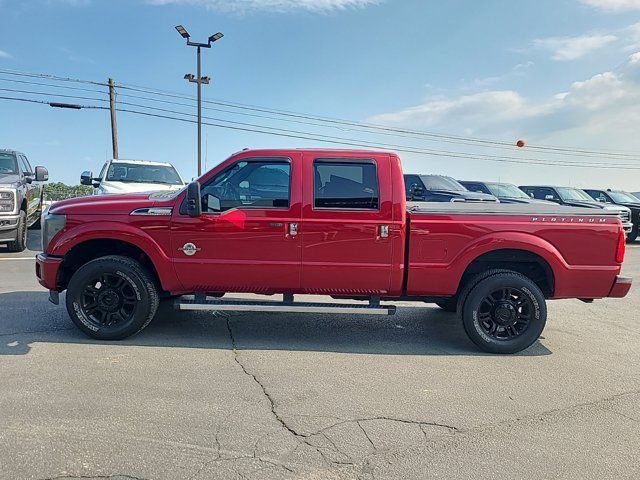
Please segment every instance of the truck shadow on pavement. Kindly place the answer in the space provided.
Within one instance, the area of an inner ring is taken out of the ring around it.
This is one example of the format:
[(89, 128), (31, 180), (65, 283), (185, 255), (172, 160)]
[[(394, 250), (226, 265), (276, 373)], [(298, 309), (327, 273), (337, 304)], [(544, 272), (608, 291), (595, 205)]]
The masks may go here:
[[(467, 337), (460, 323), (454, 314), (444, 312), (435, 306), (413, 307), (402, 307), (395, 316), (369, 316), (255, 313), (217, 315), (201, 312), (176, 312), (170, 302), (163, 302), (154, 321), (138, 335), (118, 342), (112, 342), (89, 339), (72, 323), (67, 314), (62, 295), (60, 307), (48, 302), (48, 293), (43, 291), (0, 293), (0, 355), (25, 355), (38, 343), (166, 347), (213, 349), (232, 349), (234, 345), (238, 350), (277, 350), (392, 355), (491, 355), (478, 350)], [(553, 353), (539, 341), (518, 355), (525, 356), (549, 355)]]

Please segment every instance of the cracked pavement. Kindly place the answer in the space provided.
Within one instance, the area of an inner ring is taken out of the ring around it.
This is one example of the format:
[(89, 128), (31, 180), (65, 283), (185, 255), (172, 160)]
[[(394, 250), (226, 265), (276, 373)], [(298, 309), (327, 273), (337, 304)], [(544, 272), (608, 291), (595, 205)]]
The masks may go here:
[[(465, 336), (455, 317), (427, 304), (402, 307), (395, 317), (317, 316), (286, 314), (179, 314), (163, 304), (159, 317), (139, 336), (115, 343), (89, 340), (73, 327), (63, 307), (52, 306), (33, 276), (33, 260), (1, 260), (24, 255), (0, 252), (0, 479), (272, 479), (574, 478), (640, 479), (640, 327), (637, 313), (640, 301), (636, 286), (627, 298), (585, 304), (576, 300), (549, 302), (549, 321), (541, 340), (525, 352), (510, 357), (480, 354)], [(625, 273), (640, 278), (640, 243), (629, 246)]]

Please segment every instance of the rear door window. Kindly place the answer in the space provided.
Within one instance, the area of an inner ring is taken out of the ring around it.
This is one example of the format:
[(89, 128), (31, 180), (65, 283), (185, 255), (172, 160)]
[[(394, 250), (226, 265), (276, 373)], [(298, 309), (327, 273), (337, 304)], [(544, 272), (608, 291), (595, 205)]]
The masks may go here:
[(354, 161), (327, 159), (317, 159), (314, 163), (314, 207), (325, 209), (356, 209), (379, 210), (379, 184), (376, 165), (373, 160)]

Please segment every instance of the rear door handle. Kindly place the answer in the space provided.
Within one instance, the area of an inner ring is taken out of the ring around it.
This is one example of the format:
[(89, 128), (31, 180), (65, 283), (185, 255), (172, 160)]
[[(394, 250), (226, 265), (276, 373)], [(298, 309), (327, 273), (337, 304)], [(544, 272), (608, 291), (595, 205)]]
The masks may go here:
[(298, 233), (298, 224), (296, 223), (290, 223), (289, 226), (289, 234), (291, 237), (295, 237)]

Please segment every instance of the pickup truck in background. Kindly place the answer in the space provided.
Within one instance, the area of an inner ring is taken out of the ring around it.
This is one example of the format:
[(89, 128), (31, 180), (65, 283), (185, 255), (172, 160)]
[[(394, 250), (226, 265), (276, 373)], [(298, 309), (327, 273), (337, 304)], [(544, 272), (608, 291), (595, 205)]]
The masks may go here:
[(97, 177), (93, 177), (92, 171), (83, 171), (80, 181), (82, 185), (94, 186), (94, 195), (120, 194), (125, 193), (179, 190), (186, 184), (172, 164), (165, 162), (157, 162), (142, 160), (129, 160), (114, 159), (106, 161)]
[(461, 180), (458, 182), (470, 191), (475, 192), (489, 194), (495, 196), (502, 203), (552, 203), (545, 200), (539, 200), (531, 197), (523, 191), (513, 184), (494, 182), (466, 181)]
[(562, 187), (542, 185), (529, 185), (518, 187), (533, 198), (541, 200), (545, 200), (571, 207), (587, 208), (608, 210), (614, 212), (620, 217), (624, 231), (627, 236), (632, 232), (633, 226), (631, 222), (631, 211), (628, 207), (601, 203), (592, 198), (588, 193), (581, 189), (570, 187)]
[(404, 178), (406, 193), (406, 197), (408, 201), (440, 202), (498, 202), (497, 198), (490, 194), (470, 191), (452, 177), (437, 175), (411, 174), (404, 174)]
[(10, 252), (20, 252), (26, 249), (28, 228), (39, 226), (41, 214), (43, 210), (44, 184), (48, 179), (48, 172), (45, 167), (37, 166), (33, 169), (27, 157), (22, 153), (14, 150), (0, 149), (0, 244), (5, 244)]
[(640, 199), (636, 198), (634, 195), (627, 192), (608, 189), (607, 190), (591, 189), (584, 189), (584, 191), (597, 201), (608, 204), (620, 205), (629, 208), (631, 212), (631, 220), (633, 227), (627, 238), (630, 243), (637, 239), (640, 225)]
[[(471, 341), (488, 352), (513, 353), (528, 347), (541, 335), (547, 319), (546, 299), (624, 297), (631, 287), (631, 278), (620, 276), (625, 250), (624, 234), (616, 212), (549, 205), (407, 202), (401, 162), (397, 154), (378, 151), (270, 149), (238, 152), (180, 191), (78, 198), (55, 203), (43, 217), (43, 252), (37, 256), (36, 276), (57, 304), (60, 292), (66, 290), (66, 308), (73, 322), (90, 337), (106, 340), (122, 339), (145, 328), (154, 317), (161, 297), (173, 298), (179, 310), (394, 314), (394, 300), (436, 303), (446, 310), (456, 311)], [(282, 301), (221, 298), (233, 291), (282, 296)], [(295, 301), (297, 294), (317, 294), (341, 299), (319, 303)]]

